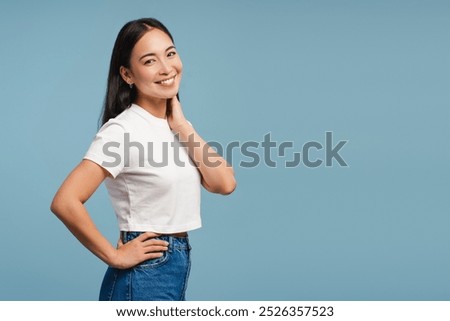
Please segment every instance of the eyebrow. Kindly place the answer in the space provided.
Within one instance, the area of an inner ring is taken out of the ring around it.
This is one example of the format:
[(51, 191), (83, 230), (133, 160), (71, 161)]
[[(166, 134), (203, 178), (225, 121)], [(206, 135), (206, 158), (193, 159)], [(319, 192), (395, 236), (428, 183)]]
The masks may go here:
[[(153, 53), (149, 53), (145, 54), (141, 57), (138, 59), (141, 60), (146, 57), (150, 56), (154, 56), (157, 54)], [(173, 45), (169, 47), (164, 51), (166, 52), (172, 49), (176, 49), (174, 45)]]

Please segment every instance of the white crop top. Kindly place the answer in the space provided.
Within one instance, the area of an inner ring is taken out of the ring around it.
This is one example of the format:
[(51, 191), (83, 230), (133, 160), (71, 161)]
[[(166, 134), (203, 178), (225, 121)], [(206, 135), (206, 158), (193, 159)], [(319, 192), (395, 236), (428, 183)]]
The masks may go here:
[(112, 175), (104, 180), (116, 214), (121, 231), (148, 231), (165, 234), (182, 232), (196, 229), (201, 227), (200, 207), (200, 174), (190, 158), (186, 149), (180, 143), (175, 135), (171, 130), (166, 119), (156, 117), (137, 105), (133, 104), (119, 115), (103, 125), (95, 137), (84, 158), (93, 161), (107, 170)]

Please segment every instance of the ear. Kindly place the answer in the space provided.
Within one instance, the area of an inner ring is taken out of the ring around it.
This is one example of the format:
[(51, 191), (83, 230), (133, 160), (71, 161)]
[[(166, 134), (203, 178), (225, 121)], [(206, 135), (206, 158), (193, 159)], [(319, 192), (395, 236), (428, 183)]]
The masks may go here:
[(121, 66), (119, 72), (120, 70), (120, 74), (123, 80), (130, 85), (134, 83), (131, 71), (127, 68), (123, 66)]

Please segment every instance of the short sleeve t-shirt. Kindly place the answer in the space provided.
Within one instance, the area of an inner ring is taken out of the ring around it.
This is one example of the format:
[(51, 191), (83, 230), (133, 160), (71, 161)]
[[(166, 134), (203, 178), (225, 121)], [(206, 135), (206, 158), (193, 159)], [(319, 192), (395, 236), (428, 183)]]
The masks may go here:
[(121, 231), (148, 231), (165, 234), (183, 232), (196, 229), (201, 227), (200, 206), (200, 173), (190, 158), (186, 149), (178, 140), (176, 135), (172, 132), (166, 119), (156, 117), (139, 106), (132, 104), (129, 108), (103, 125), (98, 132), (90, 146), (84, 158), (94, 162), (106, 169), (112, 175), (104, 180), (116, 214)]

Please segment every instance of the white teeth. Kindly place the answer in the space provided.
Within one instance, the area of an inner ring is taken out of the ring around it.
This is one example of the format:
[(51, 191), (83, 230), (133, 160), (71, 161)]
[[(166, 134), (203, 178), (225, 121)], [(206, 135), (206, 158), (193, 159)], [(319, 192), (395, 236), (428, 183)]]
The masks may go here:
[(176, 77), (172, 77), (172, 78), (160, 81), (158, 82), (165, 85), (173, 84), (172, 83), (174, 82), (174, 78)]

